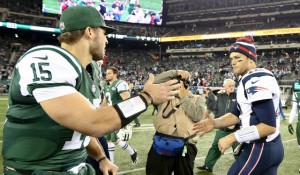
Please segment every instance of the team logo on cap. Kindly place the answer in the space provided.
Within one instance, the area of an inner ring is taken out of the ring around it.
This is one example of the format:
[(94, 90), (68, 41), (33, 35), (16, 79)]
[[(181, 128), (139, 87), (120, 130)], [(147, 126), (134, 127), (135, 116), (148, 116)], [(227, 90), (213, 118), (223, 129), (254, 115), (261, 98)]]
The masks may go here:
[(235, 50), (239, 47), (237, 44), (234, 44), (233, 46)]
[(65, 29), (65, 25), (64, 22), (60, 22), (60, 30), (64, 30)]

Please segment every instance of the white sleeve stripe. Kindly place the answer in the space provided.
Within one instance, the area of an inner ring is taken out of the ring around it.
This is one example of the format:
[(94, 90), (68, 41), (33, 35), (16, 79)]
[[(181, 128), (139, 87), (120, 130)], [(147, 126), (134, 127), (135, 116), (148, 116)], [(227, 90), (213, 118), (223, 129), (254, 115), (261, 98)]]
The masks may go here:
[(59, 86), (57, 87), (42, 88), (38, 88), (34, 90), (33, 91), (33, 95), (34, 97), (37, 101), (39, 103), (43, 101), (59, 97), (73, 93), (77, 92), (75, 88), (70, 86)]

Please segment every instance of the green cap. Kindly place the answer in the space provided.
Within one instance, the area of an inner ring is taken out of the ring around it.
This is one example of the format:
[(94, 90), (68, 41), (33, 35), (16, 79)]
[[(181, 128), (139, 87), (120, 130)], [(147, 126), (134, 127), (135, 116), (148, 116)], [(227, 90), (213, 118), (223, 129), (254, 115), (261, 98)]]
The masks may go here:
[(118, 30), (113, 28), (106, 25), (103, 17), (94, 7), (88, 6), (72, 6), (74, 7), (70, 7), (63, 12), (60, 19), (60, 29), (61, 33), (69, 32), (72, 31), (76, 30), (85, 29), (86, 27), (90, 27), (95, 28), (93, 27), (98, 27), (102, 28), (106, 30), (105, 35), (109, 34), (118, 31)]

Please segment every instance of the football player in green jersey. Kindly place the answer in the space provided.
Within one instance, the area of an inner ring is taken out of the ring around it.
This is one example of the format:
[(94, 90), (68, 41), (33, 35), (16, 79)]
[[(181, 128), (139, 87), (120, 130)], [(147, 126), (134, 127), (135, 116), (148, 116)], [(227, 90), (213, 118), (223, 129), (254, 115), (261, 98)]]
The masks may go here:
[[(106, 81), (104, 85), (104, 97), (102, 105), (105, 106), (110, 106), (118, 103), (126, 99), (130, 98), (129, 86), (128, 85), (125, 81), (118, 79), (118, 69), (114, 67), (109, 67), (106, 71)], [(114, 162), (114, 159), (115, 145), (119, 146), (119, 147), (124, 149), (131, 157), (131, 158), (133, 165), (137, 164), (138, 160), (137, 153), (137, 151), (131, 147), (128, 143), (119, 139), (118, 140), (117, 133), (113, 132), (105, 136), (108, 142), (108, 146), (110, 158), (111, 161)]]
[[(93, 60), (90, 67), (87, 67), (87, 72), (88, 72), (95, 83), (96, 87), (96, 95), (100, 97), (98, 99), (94, 99), (94, 105), (97, 109), (100, 105), (101, 101), (101, 89), (103, 89), (104, 88), (100, 87), (100, 84), (102, 80), (102, 75), (101, 64), (102, 60), (97, 61), (97, 62)], [(96, 159), (95, 161), (92, 157), (88, 156), (86, 162), (93, 166), (94, 169), (96, 173), (96, 175), (103, 175), (103, 174), (98, 167), (99, 165), (99, 164)], [(109, 154), (107, 141), (106, 141), (105, 137), (99, 137), (97, 138), (102, 147), (104, 152), (108, 159), (110, 159)]]
[(105, 47), (108, 42), (105, 35), (117, 31), (106, 25), (102, 16), (95, 8), (88, 6), (77, 6), (69, 8), (63, 12), (60, 21), (61, 34), (58, 38), (61, 47), (47, 45), (34, 47), (28, 51), (18, 60), (12, 76), (9, 94), (9, 106), (3, 131), (3, 150), (2, 150), (4, 170), (4, 175), (20, 175), (24, 174), (43, 175), (55, 174), (60, 175), (74, 174), (87, 175), (94, 174), (94, 169), (84, 162), (88, 154), (95, 159), (104, 175), (117, 173), (118, 167), (110, 162), (105, 156), (100, 145), (94, 137), (99, 137), (124, 127), (140, 114), (146, 110), (148, 105), (174, 99), (174, 95), (178, 94), (176, 88), (180, 86), (176, 80), (153, 85), (154, 77), (151, 73), (149, 80), (145, 83), (143, 91), (139, 96), (126, 100), (115, 105), (101, 108), (94, 107), (99, 103), (95, 82), (87, 70), (93, 60), (102, 59), (105, 51)]

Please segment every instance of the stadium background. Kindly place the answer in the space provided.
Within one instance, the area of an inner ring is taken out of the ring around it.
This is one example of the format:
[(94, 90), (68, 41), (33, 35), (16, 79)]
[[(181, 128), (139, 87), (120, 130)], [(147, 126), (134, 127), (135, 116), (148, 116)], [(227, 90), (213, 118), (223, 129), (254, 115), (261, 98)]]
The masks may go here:
[[(270, 69), (275, 75), (281, 87), (283, 101), (289, 98), (291, 84), (298, 75), (299, 66), (300, 30), (300, 4), (298, 0), (184, 0), (164, 0), (163, 5), (163, 26), (121, 23), (110, 21), (106, 22), (120, 30), (116, 35), (109, 36), (106, 65), (102, 68), (113, 65), (118, 67), (121, 71), (121, 78), (127, 81), (135, 82), (138, 88), (147, 78), (148, 72), (157, 73), (171, 69), (182, 69), (190, 71), (193, 75), (192, 80), (193, 89), (195, 93), (202, 93), (203, 86), (219, 87), (225, 77), (235, 78), (231, 72), (227, 52), (228, 47), (237, 37), (247, 34), (253, 35), (258, 49), (258, 66)], [(0, 7), (0, 89), (7, 91), (11, 72), (18, 57), (31, 47), (42, 44), (53, 44), (58, 45), (56, 38), (59, 33), (55, 32), (45, 32), (46, 28), (37, 28), (41, 31), (32, 30), (29, 26), (40, 26), (56, 29), (58, 25), (58, 15), (42, 13), (42, 0), (23, 1), (13, 0), (0, 0)], [(121, 174), (144, 174), (145, 161), (151, 142), (152, 135), (154, 130), (151, 124), (153, 118), (151, 108), (139, 118), (141, 118), (142, 127), (134, 129), (134, 134), (130, 144), (138, 149), (140, 161), (135, 167), (130, 164), (130, 157), (117, 148), (116, 163), (120, 168)], [(281, 121), (281, 128), (285, 150), (285, 158), (279, 169), (279, 174), (297, 174), (300, 166), (300, 152), (297, 146), (295, 135), (290, 135), (287, 131), (287, 121)], [(196, 160), (196, 166), (203, 164), (204, 158), (213, 139), (213, 132), (200, 139), (197, 145), (199, 151)], [(218, 161), (213, 174), (224, 175), (233, 160), (230, 150)], [(5, 113), (7, 106), (7, 97), (5, 93), (0, 95), (0, 122), (2, 127), (5, 120)], [(284, 111), (288, 116), (290, 109), (289, 103), (283, 103), (288, 106)], [(139, 0), (142, 3), (148, 0)], [(195, 174), (200, 174), (196, 169)], [(2, 141), (2, 131), (0, 135)]]

